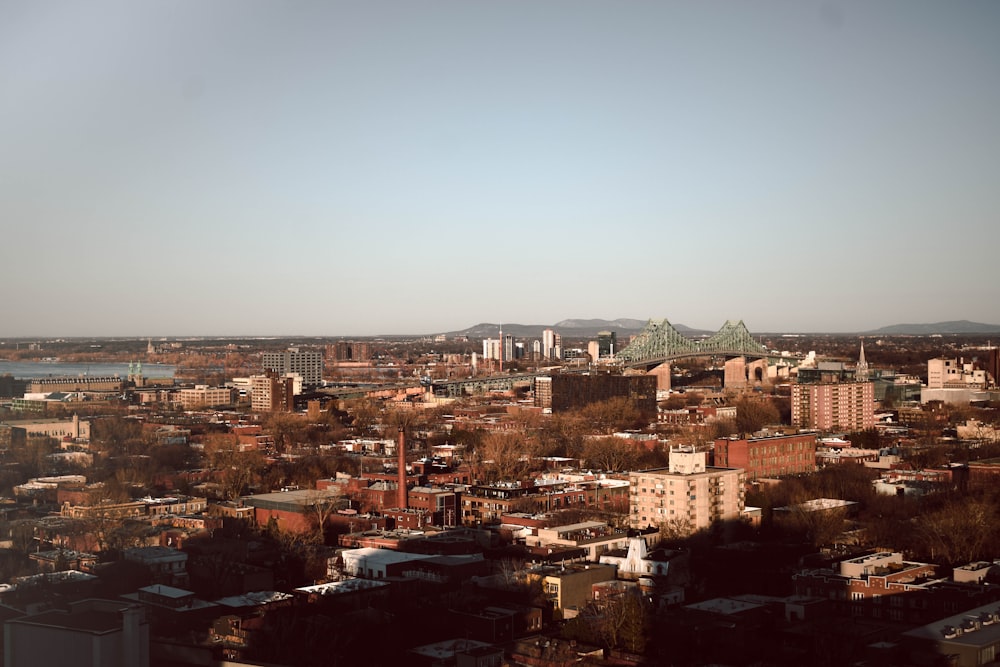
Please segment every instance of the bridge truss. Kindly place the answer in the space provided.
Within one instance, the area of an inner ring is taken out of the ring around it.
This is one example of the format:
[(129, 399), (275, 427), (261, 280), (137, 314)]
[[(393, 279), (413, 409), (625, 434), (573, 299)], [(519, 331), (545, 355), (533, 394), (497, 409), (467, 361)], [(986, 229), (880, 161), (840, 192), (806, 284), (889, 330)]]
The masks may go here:
[(777, 356), (752, 337), (742, 320), (736, 322), (729, 320), (712, 336), (703, 340), (691, 340), (683, 335), (673, 327), (667, 319), (649, 321), (644, 329), (631, 342), (616, 355), (617, 360), (628, 366), (650, 366), (674, 359), (701, 356), (743, 356), (755, 358), (768, 358)]

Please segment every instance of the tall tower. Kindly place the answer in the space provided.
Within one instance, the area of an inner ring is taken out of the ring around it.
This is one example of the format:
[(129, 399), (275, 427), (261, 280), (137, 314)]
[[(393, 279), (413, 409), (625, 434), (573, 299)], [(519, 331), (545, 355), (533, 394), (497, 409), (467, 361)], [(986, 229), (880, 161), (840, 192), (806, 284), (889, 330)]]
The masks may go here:
[(862, 338), (861, 342), (859, 359), (856, 367), (855, 378), (858, 381), (867, 381), (869, 374), (869, 368), (867, 363)]
[(503, 371), (504, 351), (504, 339), (502, 327), (502, 320), (499, 324), (499, 338), (500, 342), (499, 355), (499, 371), (502, 375)]

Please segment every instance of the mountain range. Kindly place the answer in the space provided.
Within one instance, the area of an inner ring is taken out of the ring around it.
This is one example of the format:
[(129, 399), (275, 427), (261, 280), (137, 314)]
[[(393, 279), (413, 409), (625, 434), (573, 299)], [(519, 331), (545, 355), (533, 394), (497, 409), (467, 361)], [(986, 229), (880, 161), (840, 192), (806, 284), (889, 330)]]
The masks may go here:
[[(615, 320), (593, 319), (568, 319), (552, 324), (536, 324), (526, 325), (514, 323), (504, 323), (502, 326), (504, 333), (513, 335), (517, 338), (540, 338), (544, 329), (551, 329), (567, 338), (588, 338), (596, 336), (600, 331), (614, 331), (618, 337), (633, 335), (639, 333), (646, 325), (648, 321), (628, 318), (620, 318)], [(463, 330), (446, 333), (448, 337), (465, 335), (471, 338), (495, 338), (499, 335), (500, 323), (481, 323)], [(675, 328), (682, 333), (694, 336), (711, 332), (694, 329), (685, 325), (672, 323)]]
[[(592, 338), (602, 331), (614, 331), (619, 338), (639, 333), (646, 325), (648, 321), (628, 318), (619, 318), (614, 320), (594, 319), (568, 319), (552, 324), (530, 324), (504, 323), (502, 327), (505, 334), (510, 334), (518, 338), (540, 338), (544, 329), (551, 328), (564, 337), (573, 339)], [(931, 323), (896, 324), (858, 333), (862, 335), (931, 335), (1000, 334), (1000, 325), (960, 320)], [(500, 327), (500, 323), (481, 323), (462, 330), (447, 333), (447, 337), (464, 336), (471, 338), (497, 338)], [(692, 328), (682, 324), (671, 323), (680, 332), (689, 336), (711, 335), (713, 331)]]
[(1000, 333), (1000, 325), (982, 323), (965, 320), (917, 324), (896, 324), (861, 333), (876, 335), (918, 335), (977, 334)]

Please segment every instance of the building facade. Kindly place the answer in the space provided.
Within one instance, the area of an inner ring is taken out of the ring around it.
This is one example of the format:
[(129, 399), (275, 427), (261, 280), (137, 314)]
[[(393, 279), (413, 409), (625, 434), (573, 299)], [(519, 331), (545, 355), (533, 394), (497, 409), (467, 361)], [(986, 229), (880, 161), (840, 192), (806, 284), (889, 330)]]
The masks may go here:
[(794, 474), (814, 472), (816, 468), (816, 453), (817, 439), (815, 434), (799, 434), (797, 435), (783, 435), (754, 438), (739, 438), (735, 437), (716, 439), (714, 445), (714, 464), (721, 467), (745, 469), (748, 482), (763, 477), (777, 477)]
[(305, 385), (317, 385), (322, 383), (324, 363), (322, 353), (315, 351), (304, 351), (297, 348), (290, 348), (282, 352), (265, 352), (262, 356), (262, 363), (264, 371), (269, 371), (279, 375), (294, 373), (301, 376)]
[[(546, 390), (550, 398), (545, 398), (551, 405), (539, 405), (539, 395), (536, 395), (536, 407), (551, 407), (553, 412), (563, 411), (580, 408), (590, 404), (605, 401), (614, 398), (626, 398), (632, 400), (640, 412), (651, 417), (656, 415), (657, 407), (656, 403), (657, 383), (656, 377), (649, 375), (619, 375), (607, 373), (594, 373), (582, 374), (561, 373), (552, 375)], [(539, 383), (536, 378), (536, 390)]]
[(874, 428), (875, 423), (874, 410), (874, 384), (870, 382), (838, 382), (834, 383), (797, 383), (792, 385), (791, 398), (791, 421), (793, 426), (826, 431), (835, 430), (858, 431)]
[(8, 667), (36, 667), (40, 665), (74, 665), (82, 667), (149, 667), (149, 624), (140, 606), (120, 601), (89, 599), (71, 603), (69, 610), (51, 610), (6, 621), (4, 629), (4, 664)]
[(251, 391), (251, 410), (256, 411), (266, 412), (275, 411), (291, 411), (294, 407), (294, 379), (287, 377), (278, 378), (266, 375), (250, 377)]
[(746, 474), (743, 469), (706, 466), (706, 452), (695, 452), (693, 447), (682, 446), (671, 449), (669, 468), (630, 472), (630, 528), (637, 529), (668, 524), (684, 534), (708, 528), (718, 522), (740, 520), (744, 508)]
[(227, 387), (210, 387), (206, 385), (197, 385), (193, 388), (180, 389), (174, 395), (175, 403), (185, 410), (189, 410), (201, 407), (218, 406), (232, 406), (234, 401), (234, 389)]

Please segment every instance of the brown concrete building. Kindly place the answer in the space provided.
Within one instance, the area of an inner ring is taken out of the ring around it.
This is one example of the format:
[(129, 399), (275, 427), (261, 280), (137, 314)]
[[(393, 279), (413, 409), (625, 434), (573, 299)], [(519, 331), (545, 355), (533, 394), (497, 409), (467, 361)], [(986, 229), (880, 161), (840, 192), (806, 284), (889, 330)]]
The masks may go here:
[(80, 376), (78, 377), (56, 377), (35, 379), (29, 380), (25, 394), (35, 394), (58, 392), (119, 392), (123, 390), (126, 382), (119, 376)]
[[(548, 388), (543, 381), (540, 386), (536, 378), (536, 407), (550, 407), (554, 413), (583, 407), (590, 404), (620, 397), (631, 399), (642, 413), (651, 416), (656, 415), (656, 399), (657, 385), (655, 377), (647, 375), (617, 375), (606, 373), (579, 374), (573, 373), (559, 373), (551, 376)], [(548, 401), (547, 395), (551, 396), (551, 405), (544, 405), (540, 401)]]

